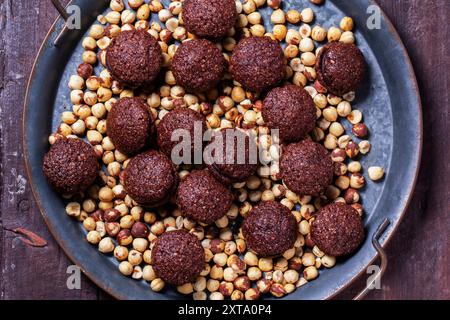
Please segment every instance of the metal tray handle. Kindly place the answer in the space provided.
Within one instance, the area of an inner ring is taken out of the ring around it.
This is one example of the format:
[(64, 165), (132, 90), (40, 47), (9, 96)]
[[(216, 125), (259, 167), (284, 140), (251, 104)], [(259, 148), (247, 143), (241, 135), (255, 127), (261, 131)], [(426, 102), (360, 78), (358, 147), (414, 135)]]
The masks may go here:
[(381, 279), (386, 270), (388, 263), (388, 258), (386, 253), (380, 243), (379, 240), (391, 222), (386, 218), (379, 226), (374, 234), (372, 238), (372, 243), (375, 249), (380, 260), (380, 264), (378, 273), (373, 277), (371, 281), (366, 284), (365, 288), (358, 293), (352, 300), (361, 300), (370, 292), (372, 287), (376, 282), (381, 281)]
[(59, 13), (64, 20), (67, 20), (69, 16), (64, 7), (59, 1), (60, 0), (51, 0), (51, 1), (55, 8)]

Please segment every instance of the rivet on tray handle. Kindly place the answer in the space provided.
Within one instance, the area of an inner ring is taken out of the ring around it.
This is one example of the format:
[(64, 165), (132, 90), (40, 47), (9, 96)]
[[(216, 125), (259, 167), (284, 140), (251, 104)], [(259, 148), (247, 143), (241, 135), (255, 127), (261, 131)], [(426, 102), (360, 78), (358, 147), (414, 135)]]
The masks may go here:
[[(65, 7), (58, 1), (60, 0), (51, 0), (51, 1), (55, 8), (59, 13), (66, 22), (69, 17), (68, 13), (66, 12)], [(54, 42), (54, 46), (59, 46), (62, 36), (66, 31), (68, 29), (66, 23), (65, 23), (63, 28), (55, 39)]]
[(370, 292), (372, 285), (378, 281), (380, 281), (387, 267), (388, 261), (387, 255), (384, 250), (379, 241), (379, 240), (391, 222), (386, 218), (379, 226), (374, 234), (372, 238), (372, 243), (377, 252), (378, 257), (380, 258), (380, 268), (377, 274), (373, 276), (371, 281), (366, 284), (365, 288), (356, 295), (352, 300), (361, 300)]

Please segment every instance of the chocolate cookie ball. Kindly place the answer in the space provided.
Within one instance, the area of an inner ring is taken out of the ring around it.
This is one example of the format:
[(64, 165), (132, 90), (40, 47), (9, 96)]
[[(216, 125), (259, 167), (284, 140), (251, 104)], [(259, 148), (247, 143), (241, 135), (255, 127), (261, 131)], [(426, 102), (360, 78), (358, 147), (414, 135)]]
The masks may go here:
[(59, 139), (51, 146), (49, 152), (44, 156), (43, 163), (43, 171), (48, 181), (58, 193), (70, 195), (86, 190), (95, 180), (98, 174), (99, 165), (92, 147), (87, 143), (80, 139), (65, 139)]
[(263, 103), (262, 117), (267, 125), (270, 129), (278, 129), (280, 138), (284, 142), (295, 142), (301, 140), (307, 134), (314, 129), (316, 120), (316, 109), (313, 100), (306, 90), (298, 86), (292, 85), (288, 85), (281, 87), (272, 89), (267, 95)]
[(324, 191), (331, 184), (334, 172), (333, 163), (329, 154), (323, 146), (310, 140), (305, 140), (297, 143), (290, 144), (283, 148), (280, 163), (280, 176), (288, 188), (292, 191), (300, 195), (308, 195), (317, 196)]
[(195, 39), (188, 41), (184, 41), (178, 48), (172, 60), (172, 71), (177, 83), (188, 91), (197, 92), (203, 92), (214, 88), (219, 82), (223, 76), (226, 69), (226, 61), (221, 52), (214, 44), (207, 40), (203, 39)]
[(253, 208), (243, 222), (242, 229), (247, 244), (250, 249), (262, 257), (271, 257), (281, 255), (287, 250), (294, 247), (297, 236), (297, 224), (295, 218), (287, 207), (275, 201), (262, 202)]
[(341, 203), (332, 203), (320, 209), (315, 216), (315, 219), (311, 225), (311, 239), (323, 252), (329, 255), (337, 257), (351, 254), (360, 246), (364, 239), (364, 230), (362, 220), (357, 211), (349, 205)]
[(366, 64), (365, 59), (360, 49), (353, 44), (348, 44), (340, 42), (331, 42), (323, 47), (318, 56), (316, 64), (317, 75), (319, 83), (323, 86), (330, 92), (336, 95), (340, 96), (352, 91), (355, 91), (363, 80), (366, 69)]
[(106, 51), (106, 65), (112, 76), (116, 80), (132, 88), (145, 87), (150, 86), (156, 79), (160, 71), (163, 61), (161, 48), (157, 41), (147, 32), (143, 30), (134, 30), (132, 31), (123, 31), (112, 40)]
[(258, 165), (258, 151), (254, 139), (251, 139), (244, 131), (236, 129), (227, 129), (217, 132), (205, 151), (205, 161), (208, 167), (215, 177), (221, 182), (225, 184), (230, 184), (244, 181), (256, 172)]
[(107, 134), (111, 139), (117, 149), (121, 152), (128, 155), (133, 155), (144, 149), (150, 145), (153, 137), (154, 139), (155, 127), (152, 117), (149, 111), (149, 107), (144, 100), (138, 97), (131, 98), (121, 98), (114, 104), (107, 117)]
[(154, 207), (159, 206), (167, 202), (171, 196), (176, 190), (178, 182), (178, 176), (174, 167), (170, 159), (163, 154), (156, 151), (152, 150), (147, 152), (139, 154), (131, 159), (124, 172), (124, 186), (126, 191), (131, 198), (140, 204), (145, 206)]
[(152, 250), (152, 264), (158, 277), (170, 284), (178, 286), (195, 281), (203, 269), (204, 265), (205, 254), (200, 242), (196, 236), (183, 230), (176, 230), (163, 233), (156, 241)]
[(195, 170), (182, 179), (179, 186), (177, 194), (177, 203), (181, 210), (183, 215), (195, 221), (207, 224), (211, 224), (226, 214), (232, 205), (233, 196), (230, 190), (217, 181), (208, 170)]
[[(177, 141), (172, 141), (172, 135), (177, 130), (186, 130), (190, 135), (191, 142), (190, 146), (191, 154), (190, 160), (195, 160), (194, 155), (196, 151), (199, 155), (199, 162), (202, 158), (203, 135), (207, 128), (205, 120), (203, 115), (191, 109), (182, 107), (173, 110), (166, 114), (160, 122), (157, 127), (158, 138), (157, 139), (160, 150), (162, 152), (169, 157), (172, 158), (172, 149), (180, 143), (182, 138), (180, 137)], [(197, 145), (198, 150), (195, 149), (195, 130), (197, 130), (200, 140), (200, 144)], [(184, 152), (176, 152), (176, 156), (184, 157)]]
[(235, 48), (231, 59), (230, 70), (235, 80), (251, 91), (260, 92), (264, 91), (273, 87), (280, 83), (284, 79), (285, 73), (285, 66), (283, 50), (278, 42), (268, 37), (250, 37), (241, 39)]
[(200, 37), (215, 39), (226, 36), (228, 31), (233, 27), (236, 21), (238, 14), (236, 8), (235, 0), (185, 0), (183, 3), (182, 15), (184, 24), (188, 32), (192, 33)]

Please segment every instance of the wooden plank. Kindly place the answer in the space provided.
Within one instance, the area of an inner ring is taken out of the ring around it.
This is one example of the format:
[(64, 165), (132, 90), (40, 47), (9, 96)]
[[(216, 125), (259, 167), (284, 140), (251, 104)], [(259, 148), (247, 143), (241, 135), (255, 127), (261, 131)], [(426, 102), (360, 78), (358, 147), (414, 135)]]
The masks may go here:
[[(450, 206), (449, 199), (449, 126), (448, 110), (449, 102), (449, 73), (450, 68), (448, 15), (450, 17), (450, 2), (445, 0), (427, 1), (402, 1), (378, 0), (379, 4), (392, 21), (404, 42), (413, 63), (420, 88), (423, 106), (424, 124), (424, 145), (421, 169), (414, 196), (404, 220), (388, 246), (389, 266), (386, 274), (382, 281), (383, 289), (372, 292), (367, 298), (372, 299), (450, 299), (450, 294), (450, 264), (448, 252), (450, 252), (450, 222), (448, 215)], [(339, 298), (350, 298), (365, 284), (365, 279), (361, 279), (357, 284)]]
[[(99, 290), (83, 276), (81, 286), (83, 290), (68, 290), (66, 284), (67, 276), (66, 269), (71, 264), (49, 233), (32, 196), (29, 184), (26, 178), (22, 154), (21, 114), (27, 79), (32, 67), (32, 62), (47, 31), (56, 17), (56, 12), (49, 1), (30, 0), (26, 1), (14, 1), (8, 0), (1, 3), (2, 49), (1, 98), (2, 144), (1, 153), (2, 165), (2, 178), (3, 185), (1, 207), (2, 228), (1, 237), (1, 257), (0, 290), (2, 299), (97, 299)], [(40, 248), (25, 244), (21, 235), (11, 231), (19, 227), (32, 231), (47, 241), (47, 246)]]

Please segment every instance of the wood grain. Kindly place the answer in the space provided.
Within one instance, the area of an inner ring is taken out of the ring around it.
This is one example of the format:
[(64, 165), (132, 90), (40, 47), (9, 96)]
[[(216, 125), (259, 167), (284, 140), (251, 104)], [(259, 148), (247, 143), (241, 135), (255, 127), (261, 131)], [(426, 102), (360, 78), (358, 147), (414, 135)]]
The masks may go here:
[[(390, 18), (400, 34), (411, 57), (419, 83), (423, 104), (425, 138), (422, 165), (416, 190), (405, 219), (387, 248), (389, 256), (389, 268), (382, 282), (382, 289), (371, 292), (367, 299), (450, 299), (450, 253), (449, 184), (449, 129), (448, 125), (450, 56), (448, 18), (450, 14), (450, 1), (444, 0), (427, 1), (417, 0), (378, 0), (379, 4)], [(81, 290), (67, 290), (67, 267), (72, 264), (67, 258), (49, 233), (34, 201), (26, 176), (22, 154), (22, 106), (26, 88), (26, 82), (39, 46), (57, 14), (49, 1), (37, 0), (18, 1), (0, 0), (0, 152), (1, 156), (0, 179), (1, 204), (0, 219), (0, 299), (105, 299), (107, 295), (83, 276)], [(21, 240), (22, 234), (12, 231), (17, 228), (27, 229), (48, 242), (44, 247), (30, 246)], [(365, 283), (365, 276), (337, 298), (350, 299)]]
[[(0, 267), (0, 298), (5, 299), (97, 299), (105, 294), (84, 277), (81, 284), (82, 290), (68, 290), (66, 284), (68, 275), (66, 271), (68, 266), (72, 265), (49, 233), (32, 196), (25, 172), (22, 154), (22, 134), (21, 130), (22, 108), (28, 77), (37, 51), (47, 32), (57, 15), (50, 1), (29, 0), (25, 1), (9, 1), (1, 1), (0, 12), (1, 39), (0, 66), (1, 150), (1, 183), (2, 187), (0, 248), (1, 252)], [(47, 241), (46, 247), (34, 247), (22, 242), (22, 234), (12, 231), (17, 228), (22, 228), (33, 232)]]

